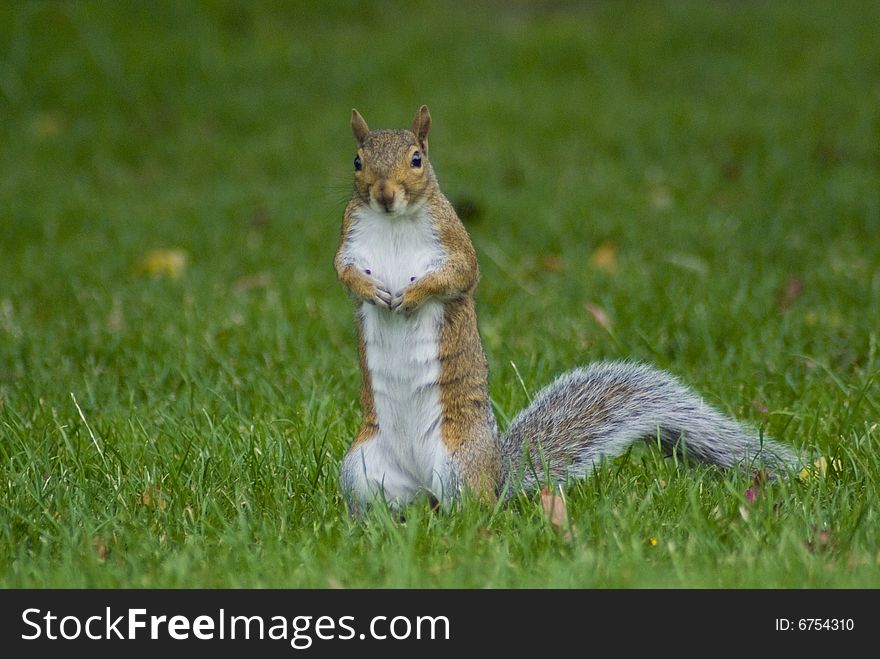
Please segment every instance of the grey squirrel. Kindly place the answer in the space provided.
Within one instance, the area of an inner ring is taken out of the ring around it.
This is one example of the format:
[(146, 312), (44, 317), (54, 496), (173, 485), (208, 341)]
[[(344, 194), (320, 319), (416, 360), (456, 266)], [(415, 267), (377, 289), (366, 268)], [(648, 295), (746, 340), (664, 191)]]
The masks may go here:
[(427, 136), (432, 122), (427, 106), (420, 107), (410, 130), (371, 130), (356, 109), (350, 122), (356, 141), (354, 193), (345, 211), (335, 265), (339, 280), (355, 302), (362, 383), (360, 398), (364, 424), (341, 463), (341, 488), (353, 513), (379, 500), (396, 509), (425, 494), (446, 506), (466, 492), (488, 502), (539, 486), (547, 477), (553, 482), (585, 477), (602, 458), (618, 456), (640, 439), (658, 440), (669, 451), (684, 449), (690, 457), (725, 467), (756, 462), (783, 469), (795, 469), (798, 457), (794, 450), (758, 435), (703, 402), (701, 398), (663, 370), (628, 362), (601, 362), (565, 373), (537, 394), (531, 404), (514, 418), (505, 434), (500, 437), (488, 395), (488, 365), (478, 332), (473, 293), (480, 277), (476, 255), (468, 233), (439, 186), (429, 158)]

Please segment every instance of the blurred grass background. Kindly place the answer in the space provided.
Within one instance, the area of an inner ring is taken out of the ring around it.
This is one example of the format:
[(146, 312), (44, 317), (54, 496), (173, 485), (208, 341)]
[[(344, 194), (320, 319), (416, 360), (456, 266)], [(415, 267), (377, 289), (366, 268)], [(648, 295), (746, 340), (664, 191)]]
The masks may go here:
[[(475, 3), (7, 2), (0, 9), (0, 583), (6, 586), (399, 586), (880, 585), (878, 578), (880, 226), (880, 5), (873, 2), (479, 2)], [(351, 308), (331, 269), (341, 217), (351, 186), (350, 108), (358, 107), (372, 127), (408, 127), (421, 102), (432, 111), (431, 155), (445, 193), (461, 209), (483, 268), (477, 308), (490, 362), (492, 394), (502, 426), (552, 374), (600, 358), (640, 358), (675, 372), (721, 408), (784, 440), (839, 459), (842, 470), (807, 484), (779, 483), (751, 515), (739, 511), (749, 477), (667, 464), (653, 451), (637, 451), (568, 491), (578, 542), (564, 543), (525, 497), (499, 512), (468, 505), (459, 514), (434, 516), (415, 509), (403, 526), (378, 514), (366, 526), (350, 523), (337, 490), (338, 461), (358, 426), (358, 374)]]

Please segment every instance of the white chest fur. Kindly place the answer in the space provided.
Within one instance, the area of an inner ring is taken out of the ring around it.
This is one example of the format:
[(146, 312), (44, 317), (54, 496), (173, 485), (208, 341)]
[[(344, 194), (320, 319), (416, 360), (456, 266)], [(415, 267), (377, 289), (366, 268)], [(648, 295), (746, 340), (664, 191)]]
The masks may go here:
[[(362, 500), (379, 494), (391, 503), (404, 504), (423, 491), (431, 491), (440, 500), (448, 499), (455, 486), (448, 453), (441, 439), (440, 363), (438, 358), (443, 309), (442, 302), (429, 300), (408, 316), (363, 302), (359, 310), (378, 426), (378, 434), (349, 454), (343, 467), (349, 477), (349, 485)], [(393, 294), (442, 263), (444, 253), (432, 225), (431, 217), (424, 211), (408, 217), (396, 217), (364, 210), (354, 223), (346, 247), (346, 260), (377, 278)]]
[(385, 284), (392, 293), (404, 288), (414, 278), (420, 277), (440, 264), (444, 256), (443, 250), (435, 233), (430, 215), (424, 208), (405, 215), (390, 215), (365, 208), (360, 211), (352, 225), (345, 247), (345, 257), (347, 261), (370, 273)]

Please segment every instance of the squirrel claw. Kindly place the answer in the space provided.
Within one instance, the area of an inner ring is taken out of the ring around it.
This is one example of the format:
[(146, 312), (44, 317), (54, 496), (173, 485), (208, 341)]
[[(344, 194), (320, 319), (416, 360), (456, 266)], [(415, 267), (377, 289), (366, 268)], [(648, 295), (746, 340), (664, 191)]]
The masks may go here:
[(392, 303), (392, 296), (390, 292), (383, 288), (377, 286), (375, 290), (373, 298), (374, 304), (378, 304), (383, 307), (390, 308)]
[(404, 296), (404, 291), (402, 290), (396, 293), (391, 300), (389, 306), (390, 310), (394, 312), (399, 310), (403, 302)]

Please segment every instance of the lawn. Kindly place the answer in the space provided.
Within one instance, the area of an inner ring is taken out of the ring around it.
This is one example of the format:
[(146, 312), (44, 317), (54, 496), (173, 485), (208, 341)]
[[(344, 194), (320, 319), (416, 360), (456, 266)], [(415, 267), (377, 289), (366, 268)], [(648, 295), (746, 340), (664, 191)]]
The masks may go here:
[[(0, 13), (0, 587), (880, 587), (880, 55), (878, 2), (714, 2), (691, 2), (273, 3), (6, 2)], [(599, 359), (637, 359), (670, 370), (723, 410), (828, 464), (802, 479), (777, 478), (747, 497), (754, 475), (681, 463), (644, 444), (564, 489), (571, 533), (556, 531), (533, 494), (493, 510), (470, 502), (442, 514), (414, 504), (402, 522), (377, 509), (361, 521), (350, 520), (337, 485), (339, 462), (359, 426), (359, 375), (352, 308), (332, 269), (343, 209), (350, 194), (354, 145), (348, 121), (354, 105), (373, 127), (408, 127), (421, 102), (432, 111), (431, 155), (443, 189), (460, 210), (481, 259), (478, 317), (490, 364), (492, 400), (502, 428), (554, 374)]]

